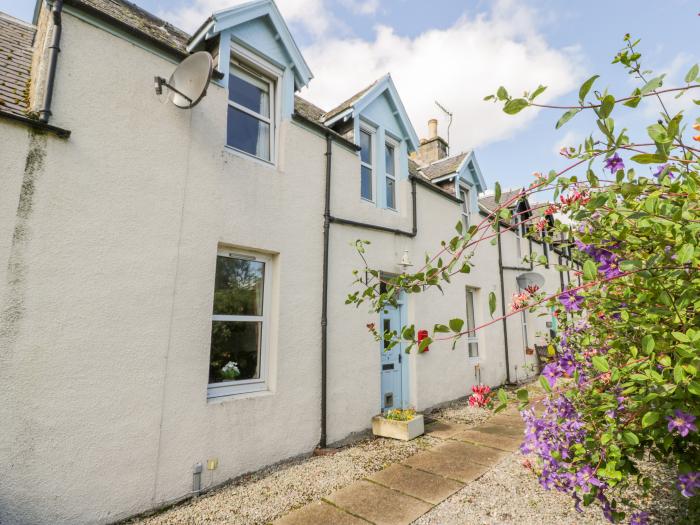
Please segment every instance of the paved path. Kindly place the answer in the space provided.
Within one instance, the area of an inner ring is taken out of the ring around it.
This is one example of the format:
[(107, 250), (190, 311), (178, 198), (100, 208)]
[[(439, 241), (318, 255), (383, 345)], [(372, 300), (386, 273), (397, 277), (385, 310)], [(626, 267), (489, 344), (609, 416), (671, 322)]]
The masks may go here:
[(484, 424), (474, 427), (460, 424), (438, 421), (426, 426), (426, 433), (443, 440), (440, 444), (410, 457), (401, 463), (393, 464), (369, 477), (351, 484), (318, 501), (290, 513), (275, 521), (274, 525), (389, 525), (406, 525), (414, 521), (467, 484), (479, 478), (505, 456), (516, 450), (522, 439), (523, 423), (517, 412), (507, 411), (492, 417)]

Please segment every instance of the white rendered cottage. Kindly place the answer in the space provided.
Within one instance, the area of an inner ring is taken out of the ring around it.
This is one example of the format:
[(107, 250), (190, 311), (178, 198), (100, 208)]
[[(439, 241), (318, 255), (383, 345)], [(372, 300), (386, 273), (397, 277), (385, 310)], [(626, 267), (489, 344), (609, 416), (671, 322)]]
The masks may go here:
[[(108, 523), (173, 502), (242, 474), (344, 440), (369, 428), (371, 416), (388, 407), (413, 406), (420, 410), (467, 394), (472, 384), (521, 380), (535, 373), (535, 359), (525, 349), (545, 340), (546, 321), (526, 314), (492, 326), (452, 349), (435, 344), (424, 354), (384, 352), (366, 331), (367, 322), (396, 328), (411, 322), (424, 329), (461, 314), (471, 326), (488, 320), (487, 296), (492, 291), (508, 300), (523, 274), (534, 271), (520, 262), (529, 250), (544, 254), (548, 247), (504, 229), (499, 247), (488, 245), (475, 257), (476, 269), (445, 290), (407, 297), (400, 307), (377, 318), (344, 304), (358, 261), (350, 244), (357, 239), (370, 240), (369, 263), (389, 274), (398, 273), (403, 255), (416, 262), (453, 234), (456, 221), (480, 221), (489, 203), (476, 197), (487, 188), (473, 152), (450, 156), (434, 125), (428, 139), (420, 142), (389, 75), (328, 112), (294, 96), (313, 76), (273, 1), (258, 0), (213, 14), (192, 37), (124, 0), (38, 0), (33, 25), (0, 14), (0, 294), (0, 464), (0, 523)], [(205, 99), (191, 110), (178, 109), (153, 93), (153, 75), (167, 77), (184, 57), (204, 49), (215, 58), (216, 70)], [(565, 284), (553, 264), (541, 274), (550, 292)]]

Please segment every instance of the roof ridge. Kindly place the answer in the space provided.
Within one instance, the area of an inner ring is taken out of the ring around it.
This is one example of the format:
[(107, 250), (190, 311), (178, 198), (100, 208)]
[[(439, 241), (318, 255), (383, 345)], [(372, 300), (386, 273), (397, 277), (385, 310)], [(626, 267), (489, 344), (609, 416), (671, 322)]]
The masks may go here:
[(432, 162), (426, 166), (425, 167), (431, 166), (444, 162), (455, 159), (463, 155), (467, 155), (470, 151), (463, 151), (459, 153), (458, 154), (449, 156)]
[(362, 89), (356, 92), (329, 111), (323, 115), (323, 119), (326, 120), (333, 117), (352, 106), (355, 101), (360, 99), (365, 94), (369, 91), (390, 74), (384, 74)]

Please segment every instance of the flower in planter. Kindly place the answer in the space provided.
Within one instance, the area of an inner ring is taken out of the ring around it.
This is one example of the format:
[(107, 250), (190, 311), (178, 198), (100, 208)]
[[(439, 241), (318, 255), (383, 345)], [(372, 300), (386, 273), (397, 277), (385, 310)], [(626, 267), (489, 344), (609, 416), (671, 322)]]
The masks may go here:
[(229, 361), (227, 364), (222, 367), (221, 372), (221, 376), (226, 379), (233, 380), (237, 379), (241, 373), (237, 363), (233, 361)]
[(416, 412), (414, 409), (408, 408), (410, 409), (393, 409), (388, 411), (384, 414), (384, 418), (389, 420), (404, 421), (409, 421), (415, 418)]

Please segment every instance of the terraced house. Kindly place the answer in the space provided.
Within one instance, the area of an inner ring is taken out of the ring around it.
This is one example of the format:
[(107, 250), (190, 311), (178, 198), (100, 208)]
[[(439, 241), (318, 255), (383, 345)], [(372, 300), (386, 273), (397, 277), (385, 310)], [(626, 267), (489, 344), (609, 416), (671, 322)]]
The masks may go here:
[[(495, 206), (488, 189), (473, 150), (451, 156), (433, 121), (426, 139), (420, 140), (389, 74), (329, 111), (295, 95), (314, 78), (273, 0), (258, 0), (212, 14), (192, 36), (123, 0), (38, 0), (32, 25), (0, 14), (0, 396), (0, 462), (5, 468), (0, 484), (0, 523), (108, 523), (173, 502), (267, 465), (351, 439), (369, 428), (371, 417), (385, 408), (413, 406), (420, 410), (466, 395), (471, 384), (522, 380), (535, 372), (536, 357), (525, 350), (545, 341), (553, 322), (524, 313), (465, 338), (454, 350), (436, 343), (424, 354), (384, 351), (365, 329), (369, 322), (391, 330), (414, 322), (420, 329), (462, 315), (470, 328), (489, 319), (487, 295), (492, 291), (505, 303), (537, 271), (548, 291), (564, 286), (569, 276), (554, 269), (563, 252), (523, 236), (522, 224), (505, 225), (497, 245), (486, 245), (474, 258), (476, 268), (444, 290), (408, 296), (378, 317), (343, 304), (360, 262), (351, 244), (357, 239), (369, 240), (368, 261), (388, 274), (397, 274), (452, 235), (456, 222), (474, 223)], [(204, 99), (184, 111), (153, 92), (153, 76), (167, 77), (189, 54), (210, 52), (216, 67)], [(537, 270), (521, 262), (531, 252), (553, 259), (549, 269)], [(528, 203), (515, 204), (529, 214)]]

